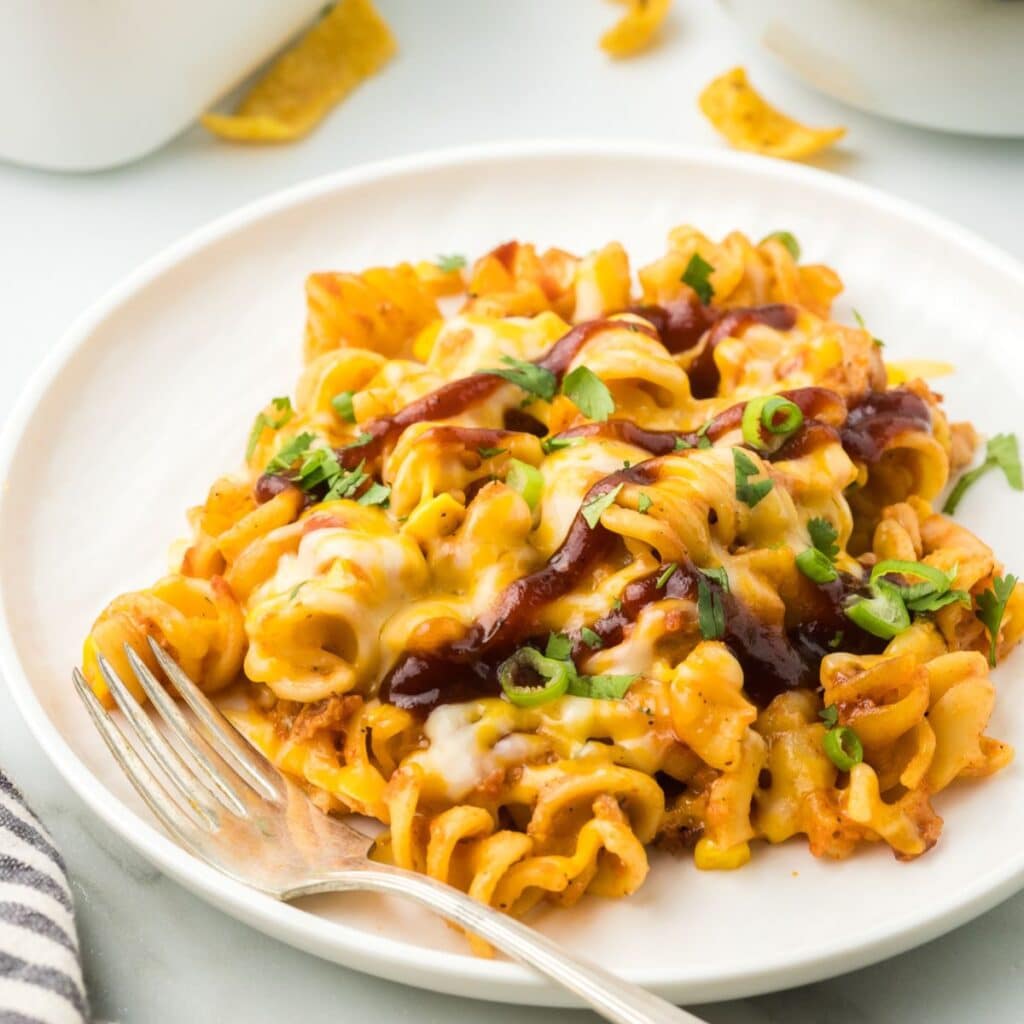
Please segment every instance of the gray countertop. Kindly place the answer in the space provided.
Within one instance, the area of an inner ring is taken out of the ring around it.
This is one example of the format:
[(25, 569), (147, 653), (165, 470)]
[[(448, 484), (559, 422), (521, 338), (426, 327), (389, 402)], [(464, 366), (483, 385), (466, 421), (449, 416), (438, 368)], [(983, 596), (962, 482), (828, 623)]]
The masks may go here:
[[(596, 48), (596, 38), (617, 12), (594, 0), (508, 2), (469, 0), (417, 5), (413, 0), (379, 0), (400, 39), (401, 55), (386, 73), (359, 91), (307, 141), (291, 147), (250, 149), (226, 146), (194, 128), (143, 162), (120, 170), (84, 176), (59, 176), (0, 166), (0, 209), (4, 210), (0, 273), (6, 329), (0, 353), (0, 408), (6, 409), (71, 320), (125, 273), (181, 234), (245, 202), (306, 178), (364, 161), (433, 147), (501, 138), (624, 137), (714, 146), (721, 144), (696, 111), (695, 96), (704, 82), (742, 60), (781, 107), (814, 123), (847, 123), (848, 142), (819, 161), (823, 168), (886, 189), (961, 222), (1019, 256), (1024, 256), (1021, 186), (1024, 176), (1024, 142), (971, 139), (925, 132), (869, 119), (808, 93), (744, 50), (715, 5), (678, 2), (667, 43), (642, 59), (611, 65)], [(54, 771), (0, 687), (0, 760), (59, 839), (75, 885), (87, 980), (98, 1018), (125, 1024), (303, 1020), (305, 1024), (369, 1020), (438, 1022), (591, 1020), (584, 1012), (497, 1006), (415, 991), (316, 960), (226, 918), (160, 875), (96, 821)], [(710, 1022), (852, 1024), (859, 1021), (1015, 1021), (1024, 1018), (1024, 896), (1019, 896), (943, 939), (874, 967), (804, 989), (705, 1007), (700, 1011)]]

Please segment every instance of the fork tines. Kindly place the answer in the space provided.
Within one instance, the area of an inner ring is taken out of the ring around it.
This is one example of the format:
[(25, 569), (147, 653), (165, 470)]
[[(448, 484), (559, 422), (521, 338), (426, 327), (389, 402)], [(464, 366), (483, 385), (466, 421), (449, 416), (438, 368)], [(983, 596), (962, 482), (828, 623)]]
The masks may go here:
[[(202, 835), (220, 829), (224, 812), (238, 819), (247, 819), (263, 800), (278, 804), (285, 796), (284, 784), (276, 770), (248, 744), (172, 658), (151, 638), (146, 638), (157, 663), (194, 715), (193, 723), (136, 652), (126, 643), (124, 653), (139, 685), (178, 743), (174, 746), (159, 729), (106, 658), (98, 656), (99, 669), (130, 730), (122, 730), (103, 707), (79, 669), (74, 669), (73, 680), (77, 691), (111, 753), (154, 814), (170, 832), (192, 847)], [(140, 744), (170, 786), (163, 784), (135, 746)], [(134, 743), (128, 738), (134, 732)]]

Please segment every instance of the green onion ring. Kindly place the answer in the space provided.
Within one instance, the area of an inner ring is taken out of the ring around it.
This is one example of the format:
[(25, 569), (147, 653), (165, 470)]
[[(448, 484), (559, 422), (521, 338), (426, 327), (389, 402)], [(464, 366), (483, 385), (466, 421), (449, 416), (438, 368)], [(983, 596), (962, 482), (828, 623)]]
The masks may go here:
[(826, 732), (823, 741), (824, 751), (835, 766), (842, 771), (849, 771), (856, 765), (863, 761), (863, 746), (855, 731), (847, 726), (838, 726)]
[(797, 567), (804, 575), (815, 583), (822, 584), (837, 580), (838, 572), (826, 555), (816, 548), (808, 548), (796, 556), (795, 561)]
[(536, 509), (543, 491), (544, 482), (542, 474), (534, 466), (514, 458), (509, 458), (506, 471), (505, 484), (519, 493), (527, 503), (532, 511)]
[(897, 590), (905, 601), (913, 601), (925, 596), (939, 595), (948, 591), (957, 573), (948, 574), (937, 568), (923, 563), (890, 559), (877, 563), (872, 570), (870, 579), (873, 584), (886, 574), (895, 573), (917, 577), (925, 582), (914, 584), (901, 584), (886, 580), (887, 584)]
[(848, 618), (865, 631), (883, 639), (891, 639), (910, 627), (910, 617), (902, 597), (897, 589), (883, 580), (878, 580), (874, 585), (874, 594), (870, 597), (857, 597), (846, 606), (845, 613)]
[(793, 402), (776, 394), (753, 399), (745, 406), (741, 423), (741, 430), (745, 441), (755, 449), (766, 450), (774, 443), (766, 439), (765, 430), (770, 435), (776, 435), (776, 439), (779, 443), (792, 435), (802, 424), (804, 419), (802, 410)]
[[(513, 705), (526, 708), (535, 707), (556, 699), (565, 694), (569, 687), (572, 663), (548, 658), (532, 647), (522, 647), (498, 666), (498, 680), (506, 697)], [(516, 681), (516, 675), (523, 669), (530, 669), (547, 682), (539, 686), (520, 685)]]

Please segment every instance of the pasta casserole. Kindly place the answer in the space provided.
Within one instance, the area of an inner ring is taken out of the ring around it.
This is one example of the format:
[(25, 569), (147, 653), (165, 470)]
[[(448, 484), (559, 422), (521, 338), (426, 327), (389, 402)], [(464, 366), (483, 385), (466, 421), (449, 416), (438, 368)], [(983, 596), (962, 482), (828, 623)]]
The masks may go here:
[(365, 815), (385, 825), (374, 856), (446, 881), (516, 916), (543, 900), (568, 905), (585, 895), (627, 896), (644, 882), (652, 843), (691, 856), (699, 869), (738, 869), (758, 844), (803, 836), (815, 856), (844, 859), (865, 843), (885, 843), (901, 861), (926, 853), (942, 832), (935, 797), (958, 779), (990, 776), (1011, 761), (1012, 748), (985, 733), (996, 695), (989, 673), (1024, 633), (1024, 591), (985, 544), (949, 515), (978, 474), (996, 466), (1020, 488), (1016, 438), (1002, 434), (988, 440), (985, 462), (964, 474), (980, 441), (969, 423), (951, 423), (916, 366), (885, 365), (882, 344), (866, 329), (829, 318), (842, 282), (828, 266), (803, 264), (793, 235), (780, 231), (755, 244), (737, 232), (716, 242), (687, 225), (670, 231), (665, 253), (636, 273), (618, 242), (584, 256), (510, 241), (469, 264), (461, 257), (308, 277), (303, 370), (293, 396), (272, 398), (253, 423), (242, 468), (215, 481), (169, 574), (149, 588), (114, 598), (85, 639), (84, 671), (99, 697), (110, 700), (97, 661), (102, 654), (127, 681), (126, 644), (158, 672), (145, 638), (155, 639), (223, 708), (240, 731), (328, 813)]

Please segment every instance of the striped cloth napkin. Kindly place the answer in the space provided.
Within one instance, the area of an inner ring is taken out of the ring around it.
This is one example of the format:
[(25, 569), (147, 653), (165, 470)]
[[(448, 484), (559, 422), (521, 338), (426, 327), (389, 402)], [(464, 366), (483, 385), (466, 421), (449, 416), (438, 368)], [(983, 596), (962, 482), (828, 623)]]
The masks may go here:
[(90, 1016), (82, 977), (70, 889), (63, 860), (46, 829), (26, 805), (17, 787), (0, 771), (0, 1024), (86, 1024)]

